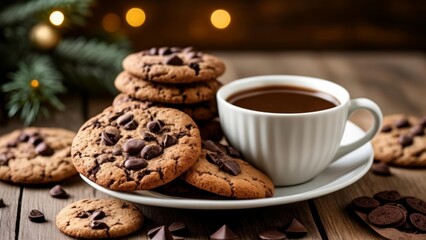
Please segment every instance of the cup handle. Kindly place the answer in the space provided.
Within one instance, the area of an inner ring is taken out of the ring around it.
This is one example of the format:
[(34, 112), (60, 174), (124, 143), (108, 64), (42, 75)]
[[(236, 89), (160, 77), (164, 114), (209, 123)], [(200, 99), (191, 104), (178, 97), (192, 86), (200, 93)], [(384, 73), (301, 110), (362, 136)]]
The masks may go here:
[(350, 104), (348, 112), (348, 118), (355, 111), (361, 109), (365, 109), (369, 111), (372, 115), (374, 119), (373, 124), (365, 135), (361, 138), (354, 142), (344, 145), (340, 146), (332, 162), (333, 162), (352, 151), (360, 147), (373, 138), (380, 128), (382, 124), (382, 113), (378, 105), (372, 101), (368, 99), (364, 98), (354, 99), (350, 100)]

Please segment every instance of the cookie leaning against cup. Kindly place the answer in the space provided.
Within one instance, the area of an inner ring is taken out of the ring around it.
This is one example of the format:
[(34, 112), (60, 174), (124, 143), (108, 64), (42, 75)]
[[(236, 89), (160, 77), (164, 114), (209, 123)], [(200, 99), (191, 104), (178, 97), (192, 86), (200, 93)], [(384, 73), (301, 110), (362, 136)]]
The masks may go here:
[(190, 47), (184, 49), (173, 47), (174, 48), (163, 47), (161, 48), (156, 48), (131, 54), (124, 59), (123, 66), (126, 71), (145, 80), (162, 83), (170, 83), (174, 84), (189, 83), (211, 81), (222, 75), (225, 70), (225, 65), (221, 60), (213, 56), (197, 51)]
[(264, 174), (245, 161), (241, 160), (239, 153), (233, 148), (216, 143), (212, 141), (204, 141), (203, 146), (202, 153), (195, 164), (186, 172), (181, 176), (186, 182), (200, 189), (220, 195), (233, 198), (243, 199), (272, 197), (274, 191), (274, 186), (271, 180)]
[(106, 108), (103, 112), (86, 122), (80, 129), (73, 142), (72, 153), (74, 164), (79, 172), (101, 186), (114, 190), (123, 191), (129, 191), (151, 189), (162, 185), (173, 180), (193, 165), (200, 154), (201, 148), (200, 134), (197, 126), (189, 116), (175, 109), (154, 107), (148, 107), (142, 103), (131, 102)]
[(22, 184), (43, 184), (61, 181), (70, 177), (77, 173), (72, 163), (71, 154), (71, 144), (75, 134), (69, 130), (57, 128), (38, 128), (33, 127), (20, 130), (16, 130), (0, 137), (0, 180)]
[(426, 118), (420, 119), (414, 116), (408, 116), (401, 114), (395, 114), (395, 115), (384, 116), (382, 130), (372, 140), (373, 147), (375, 155), (375, 159), (381, 161), (385, 162), (390, 165), (408, 167), (426, 167), (426, 136), (425, 132), (426, 124)]

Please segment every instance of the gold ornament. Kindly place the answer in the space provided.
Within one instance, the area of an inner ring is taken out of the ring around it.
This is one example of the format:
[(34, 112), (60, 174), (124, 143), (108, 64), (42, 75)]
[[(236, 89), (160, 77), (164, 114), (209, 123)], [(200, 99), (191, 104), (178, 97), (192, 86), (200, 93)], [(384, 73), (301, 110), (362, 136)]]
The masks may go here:
[(51, 27), (50, 25), (43, 23), (38, 23), (31, 29), (30, 34), (30, 39), (33, 45), (40, 50), (50, 50), (54, 48), (59, 42), (60, 41), (60, 37), (56, 30)]

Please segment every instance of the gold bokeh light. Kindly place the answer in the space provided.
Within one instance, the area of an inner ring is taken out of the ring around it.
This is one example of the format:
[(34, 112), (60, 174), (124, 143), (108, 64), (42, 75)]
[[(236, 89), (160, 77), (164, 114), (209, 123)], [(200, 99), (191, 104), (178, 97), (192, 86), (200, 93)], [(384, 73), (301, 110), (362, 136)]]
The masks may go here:
[(54, 11), (50, 14), (49, 19), (50, 21), (53, 25), (58, 26), (59, 26), (63, 23), (65, 18), (63, 13), (60, 11)]
[(231, 16), (228, 11), (227, 11), (223, 9), (217, 9), (212, 13), (210, 18), (212, 25), (216, 28), (220, 29), (224, 29), (228, 27), (231, 21)]
[(132, 8), (128, 10), (126, 14), (126, 20), (129, 25), (133, 27), (137, 27), (141, 26), (145, 22), (146, 18), (145, 12), (142, 9), (138, 8)]
[(32, 88), (38, 88), (39, 86), (39, 81), (35, 79), (34, 79), (30, 81), (30, 84)]
[(113, 13), (108, 13), (110, 14), (105, 15), (102, 20), (102, 25), (104, 29), (108, 32), (116, 32), (120, 29), (121, 23), (121, 21), (118, 15)]

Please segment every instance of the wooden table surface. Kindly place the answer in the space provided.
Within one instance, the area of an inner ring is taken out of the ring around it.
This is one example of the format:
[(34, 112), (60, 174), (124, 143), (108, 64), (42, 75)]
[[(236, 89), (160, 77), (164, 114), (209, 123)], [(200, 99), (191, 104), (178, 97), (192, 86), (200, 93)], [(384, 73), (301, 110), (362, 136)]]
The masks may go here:
[[(369, 172), (357, 182), (339, 191), (314, 199), (291, 204), (263, 208), (227, 211), (215, 210), (186, 210), (144, 206), (140, 206), (148, 219), (141, 230), (125, 239), (147, 239), (146, 232), (155, 226), (169, 224), (176, 220), (186, 223), (193, 233), (188, 239), (208, 239), (209, 235), (226, 222), (242, 239), (256, 239), (259, 232), (286, 223), (295, 217), (305, 225), (309, 232), (305, 239), (382, 239), (356, 218), (347, 208), (348, 203), (357, 196), (366, 195), (370, 196), (379, 191), (394, 189), (405, 195), (413, 195), (426, 200), (426, 170), (391, 168), (393, 176), (387, 177), (377, 176)], [(225, 83), (241, 77), (270, 74), (287, 74), (312, 76), (331, 80), (345, 86), (350, 92), (352, 98), (365, 97), (372, 99), (380, 106), (384, 114), (403, 113), (421, 116), (426, 115), (426, 63), (424, 54), (415, 52), (407, 53), (347, 53), (277, 52), (273, 53), (253, 52), (241, 53), (216, 53), (226, 61), (227, 71), (220, 80)], [(48, 193), (49, 187), (26, 187), (0, 182), (0, 198), (4, 199), (8, 207), (0, 209), (0, 239), (8, 240), (19, 239), (25, 240), (38, 239), (71, 239), (61, 233), (55, 226), (55, 216), (65, 205), (83, 198), (109, 197), (85, 184), (78, 176), (62, 183), (72, 197), (65, 200), (52, 199)], [(53, 114), (50, 119), (37, 122), (35, 126), (61, 127), (77, 131), (86, 119), (98, 113), (105, 107), (111, 104), (112, 98), (94, 99), (81, 98), (77, 96), (70, 96), (63, 99), (67, 106), (67, 111)], [(31, 223), (27, 217), (30, 209), (38, 209), (44, 212), (48, 221), (41, 224)], [(352, 120), (366, 130), (371, 120), (369, 115), (361, 111), (352, 116)], [(21, 127), (21, 123), (16, 120), (11, 120), (0, 126), (0, 135)]]

